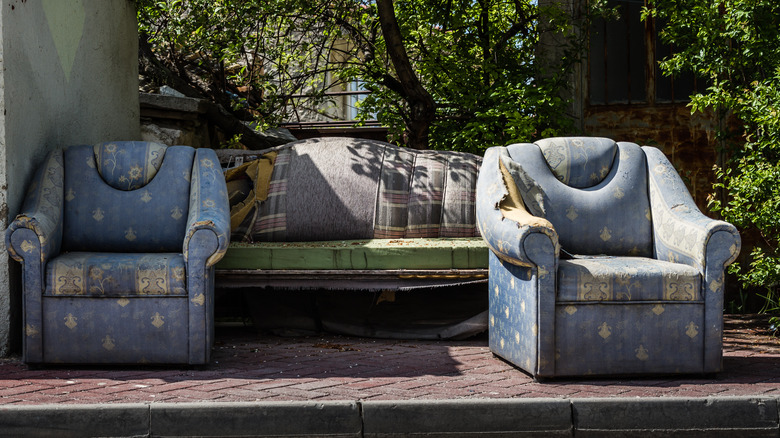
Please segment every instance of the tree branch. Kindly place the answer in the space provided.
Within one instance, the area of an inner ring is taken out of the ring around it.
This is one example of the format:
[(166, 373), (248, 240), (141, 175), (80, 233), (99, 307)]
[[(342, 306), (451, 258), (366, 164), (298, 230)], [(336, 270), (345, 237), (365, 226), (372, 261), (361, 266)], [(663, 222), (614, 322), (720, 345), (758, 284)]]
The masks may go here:
[(398, 77), (398, 81), (407, 99), (411, 113), (407, 129), (409, 137), (409, 146), (418, 149), (423, 149), (427, 148), (429, 128), (435, 118), (436, 105), (434, 100), (419, 80), (409, 60), (403, 41), (399, 25), (396, 17), (392, 0), (377, 0), (376, 4), (382, 33), (386, 43), (388, 54)]

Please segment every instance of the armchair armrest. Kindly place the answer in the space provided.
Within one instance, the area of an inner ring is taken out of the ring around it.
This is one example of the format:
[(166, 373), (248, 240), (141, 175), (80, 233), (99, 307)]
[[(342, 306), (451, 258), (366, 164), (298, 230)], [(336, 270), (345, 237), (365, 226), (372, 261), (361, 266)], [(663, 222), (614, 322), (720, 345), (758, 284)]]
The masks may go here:
[[(58, 149), (49, 153), (44, 162), (38, 169), (26, 194), (21, 212), (11, 223), (6, 231), (6, 246), (12, 258), (22, 263), (25, 258), (30, 259), (36, 252), (42, 266), (49, 259), (59, 253), (62, 239), (64, 192), (64, 171), (62, 150)], [(24, 229), (31, 230), (37, 238), (37, 242), (30, 241), (31, 233), (20, 233), (14, 237), (15, 231)], [(22, 237), (27, 234), (27, 238)]]
[[(558, 257), (560, 248), (557, 233), (550, 222), (545, 219), (532, 215), (526, 208), (512, 174), (514, 172), (522, 172), (518, 165), (510, 159), (505, 147), (494, 147), (487, 150), (477, 182), (477, 223), (481, 234), (492, 251), (503, 260), (516, 265), (525, 266), (545, 266), (548, 270), (549, 257), (554, 256), (554, 264)], [(539, 243), (549, 241), (550, 246)], [(551, 247), (553, 254), (548, 254)]]
[[(183, 255), (186, 262), (190, 263), (190, 259), (198, 260), (203, 259), (206, 267), (212, 266), (224, 256), (229, 242), (230, 232), (230, 221), (228, 195), (224, 178), (219, 165), (219, 161), (214, 151), (210, 149), (197, 149), (193, 166), (191, 179), (190, 202), (186, 233), (183, 245)], [(213, 245), (190, 245), (191, 242), (200, 242), (202, 239), (193, 239), (195, 234), (211, 236), (205, 231), (210, 231), (213, 235)]]
[(704, 272), (708, 267), (721, 270), (734, 261), (740, 251), (741, 239), (736, 227), (726, 222), (712, 219), (702, 214), (695, 204), (682, 180), (672, 165), (661, 151), (653, 147), (643, 146), (647, 158), (649, 181), (649, 190), (653, 228), (655, 258), (688, 264)]

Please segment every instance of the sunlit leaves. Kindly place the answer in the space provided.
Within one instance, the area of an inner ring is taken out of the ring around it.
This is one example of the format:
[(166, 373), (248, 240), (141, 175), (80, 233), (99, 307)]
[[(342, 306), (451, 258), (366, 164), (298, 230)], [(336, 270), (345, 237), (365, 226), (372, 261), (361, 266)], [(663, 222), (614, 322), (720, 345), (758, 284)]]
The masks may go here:
[(694, 111), (710, 109), (724, 117), (723, 127), (728, 127), (725, 116), (734, 115), (740, 127), (739, 132), (721, 132), (721, 139), (727, 140), (729, 159), (722, 168), (716, 169), (718, 178), (716, 188), (726, 193), (726, 198), (712, 197), (710, 206), (727, 220), (734, 223), (748, 236), (758, 236), (757, 246), (751, 252), (748, 266), (735, 266), (733, 270), (746, 286), (765, 288), (766, 309), (780, 310), (778, 304), (780, 277), (780, 159), (780, 3), (773, 0), (668, 0), (657, 4), (654, 10), (645, 11), (668, 23), (662, 31), (663, 40), (674, 45), (676, 53), (661, 63), (663, 70), (672, 73), (690, 71), (709, 80), (710, 86), (692, 98), (691, 106)]

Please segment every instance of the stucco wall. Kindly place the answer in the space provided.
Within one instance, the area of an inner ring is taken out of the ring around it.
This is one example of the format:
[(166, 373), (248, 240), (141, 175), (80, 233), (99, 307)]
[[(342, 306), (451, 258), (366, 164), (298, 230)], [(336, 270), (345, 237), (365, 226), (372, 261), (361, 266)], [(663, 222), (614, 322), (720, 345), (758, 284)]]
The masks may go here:
[[(0, 43), (2, 47), (0, 62), (0, 223), (3, 232), (9, 220), (19, 212), (25, 190), (35, 169), (50, 149), (69, 144), (140, 138), (137, 75), (137, 27), (134, 2), (130, 0), (5, 0), (0, 5)], [(21, 317), (19, 268), (14, 261), (9, 261), (4, 244), (0, 252), (0, 355), (7, 354), (20, 340)]]

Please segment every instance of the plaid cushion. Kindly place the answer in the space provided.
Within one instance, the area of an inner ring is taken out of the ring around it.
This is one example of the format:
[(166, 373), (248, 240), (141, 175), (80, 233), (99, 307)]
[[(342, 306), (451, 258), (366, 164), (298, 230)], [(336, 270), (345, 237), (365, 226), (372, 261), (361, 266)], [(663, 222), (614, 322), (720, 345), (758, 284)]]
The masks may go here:
[(446, 151), (414, 151), (402, 148), (388, 148), (385, 153), (380, 184), (374, 233), (374, 238), (420, 238), (443, 237), (470, 237), (479, 235), (476, 228), (475, 205), (476, 181), (482, 158), (471, 154)]
[(278, 153), (269, 185), (267, 199), (262, 202), (251, 231), (251, 239), (259, 241), (281, 241), (285, 240), (287, 228), (287, 181), (292, 149), (282, 149)]
[(370, 140), (339, 138), (323, 138), (295, 142), (278, 150), (265, 201), (257, 201), (257, 207), (246, 215), (241, 223), (232, 229), (232, 241), (315, 241), (320, 240), (461, 237), (479, 236), (476, 226), (475, 207), (476, 181), (482, 158), (472, 154), (447, 151), (419, 151)]

